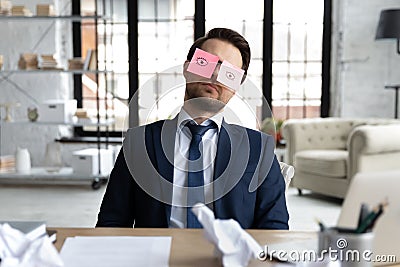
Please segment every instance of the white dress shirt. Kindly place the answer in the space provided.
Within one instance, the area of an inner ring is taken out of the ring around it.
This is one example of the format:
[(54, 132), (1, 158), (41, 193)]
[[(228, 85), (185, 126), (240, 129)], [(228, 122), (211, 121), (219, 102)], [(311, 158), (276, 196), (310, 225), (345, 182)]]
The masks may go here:
[[(175, 137), (174, 158), (174, 168), (173, 181), (174, 185), (173, 189), (171, 215), (170, 222), (170, 227), (177, 228), (186, 228), (187, 209), (181, 205), (187, 203), (187, 190), (183, 190), (183, 187), (187, 187), (187, 183), (188, 153), (191, 140), (191, 134), (189, 128), (184, 126), (188, 121), (193, 120), (185, 110), (181, 109), (177, 122), (177, 129)], [(221, 127), (223, 117), (222, 113), (219, 113), (200, 124), (206, 126), (213, 122), (218, 126), (217, 129), (211, 129), (206, 132), (202, 138), (203, 149), (202, 153), (203, 157), (204, 193), (205, 204), (212, 208), (213, 192), (212, 184), (214, 171), (214, 163), (217, 150), (218, 134)]]

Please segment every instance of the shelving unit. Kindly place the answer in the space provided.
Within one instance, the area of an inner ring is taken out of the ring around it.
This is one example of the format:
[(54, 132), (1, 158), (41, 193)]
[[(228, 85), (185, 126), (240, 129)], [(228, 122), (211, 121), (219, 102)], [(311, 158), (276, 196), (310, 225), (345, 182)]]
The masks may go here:
[(76, 174), (71, 167), (64, 167), (57, 169), (50, 167), (33, 167), (29, 174), (22, 174), (14, 172), (6, 172), (0, 173), (0, 178), (2, 182), (7, 183), (23, 183), (46, 184), (52, 183), (63, 184), (86, 184), (88, 180), (92, 181), (92, 189), (99, 189), (101, 185), (106, 184), (108, 180), (108, 176), (104, 175), (89, 176), (80, 174)]
[(51, 20), (62, 20), (73, 21), (77, 22), (85, 20), (104, 20), (108, 21), (112, 19), (111, 18), (106, 16), (75, 16), (77, 15), (71, 16), (18, 16), (4, 15), (0, 15), (0, 20)]
[(54, 69), (50, 69), (42, 70), (44, 69), (28, 70), (21, 70), (17, 69), (19, 70), (0, 70), (0, 75), (3, 74), (14, 74), (12, 73), (19, 74), (25, 74), (52, 73), (61, 73), (80, 74), (99, 74), (114, 73), (115, 75), (115, 72), (109, 71), (103, 70), (105, 71), (97, 70), (99, 71), (93, 70), (82, 70)]
[[(101, 174), (100, 159), (100, 152), (102, 145), (100, 139), (100, 133), (97, 137), (98, 161), (98, 175), (83, 175), (74, 173), (72, 168), (66, 167), (61, 168), (57, 171), (44, 167), (36, 167), (32, 168), (30, 173), (24, 174), (20, 174), (15, 172), (0, 172), (0, 180), (5, 182), (42, 183), (78, 183), (90, 181), (93, 189), (97, 189), (108, 181), (108, 176)], [(54, 16), (10, 16), (0, 15), (0, 22), (5, 21), (24, 23), (29, 23), (33, 21), (42, 21), (46, 22), (59, 21), (64, 21), (70, 23), (89, 21), (96, 25), (96, 35), (97, 33), (97, 26), (100, 21), (105, 25), (112, 25), (112, 18), (104, 15), (106, 14), (106, 3), (102, 0), (103, 5), (101, 8), (103, 15), (96, 14), (95, 16), (66, 15)], [(1, 128), (12, 124), (23, 127), (28, 126), (63, 126), (80, 127), (89, 126), (96, 127), (98, 134), (100, 131), (100, 127), (106, 127), (106, 132), (108, 132), (108, 127), (114, 124), (115, 120), (106, 115), (105, 119), (101, 119), (99, 113), (99, 105), (100, 99), (97, 94), (97, 121), (71, 122), (51, 122), (39, 121), (33, 122), (26, 120), (21, 120), (8, 122), (0, 120), (0, 137), (1, 135)], [(91, 70), (61, 69), (4, 69), (0, 70), (0, 80), (7, 81), (9, 76), (14, 74), (19, 75), (31, 74), (42, 75), (50, 73), (60, 74), (63, 73), (76, 76), (76, 75), (91, 74), (96, 75), (97, 80), (99, 80), (99, 75), (105, 75), (114, 74), (114, 72), (107, 69), (107, 64), (104, 64), (104, 69)], [(108, 148), (108, 134), (106, 134), (105, 148)], [(108, 89), (106, 84), (105, 92), (107, 93)], [(14, 87), (19, 86), (14, 83)], [(106, 113), (107, 115), (107, 103), (106, 105)], [(106, 97), (105, 101), (109, 100)], [(96, 3), (96, 10), (98, 8)]]
[(8, 121), (0, 121), (0, 126), (1, 124), (8, 125), (6, 124), (23, 125), (48, 125), (61, 126), (59, 125), (66, 126), (74, 126), (78, 127), (87, 126), (108, 126), (112, 125), (115, 121), (114, 119), (109, 119), (105, 120), (100, 120), (100, 122), (78, 122), (80, 121), (74, 122), (54, 122), (36, 121), (34, 122), (26, 120), (16, 121), (6, 122)]
[[(33, 167), (29, 173), (25, 174), (16, 173), (15, 171), (4, 172), (0, 172), (0, 181), (7, 183), (49, 183), (56, 183), (68, 184), (87, 183), (88, 180), (92, 182), (91, 185), (94, 190), (98, 189), (108, 181), (108, 175), (104, 175), (100, 174), (100, 157), (99, 160), (99, 175), (84, 175), (75, 173), (71, 167), (63, 167), (59, 168), (53, 167)], [(114, 123), (114, 119), (109, 119), (98, 122), (48, 122), (38, 121), (34, 122), (26, 120), (24, 121), (13, 121), (9, 122), (0, 120), (0, 132), (2, 125), (20, 125), (25, 126), (29, 125), (38, 126), (96, 126), (100, 127), (103, 126), (109, 126)], [(99, 151), (99, 158), (100, 156), (100, 149)]]

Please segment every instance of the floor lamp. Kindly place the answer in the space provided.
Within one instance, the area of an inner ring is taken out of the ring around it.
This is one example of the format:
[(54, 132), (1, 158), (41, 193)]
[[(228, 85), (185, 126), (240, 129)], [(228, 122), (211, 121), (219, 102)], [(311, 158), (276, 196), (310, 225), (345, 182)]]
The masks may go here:
[[(397, 39), (397, 52), (400, 56), (400, 9), (389, 9), (387, 10), (381, 10), (380, 17), (378, 26), (375, 39)], [(398, 91), (400, 88), (400, 84), (398, 85), (391, 85), (385, 86), (385, 89), (395, 89), (395, 118), (398, 119)]]

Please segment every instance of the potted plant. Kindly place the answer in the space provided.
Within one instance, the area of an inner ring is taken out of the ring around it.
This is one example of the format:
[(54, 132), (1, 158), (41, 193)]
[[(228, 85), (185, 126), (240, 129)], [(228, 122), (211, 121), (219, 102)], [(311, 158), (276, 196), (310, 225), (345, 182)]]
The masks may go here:
[(284, 120), (280, 119), (275, 120), (272, 118), (268, 118), (264, 119), (261, 125), (261, 131), (270, 135), (274, 137), (276, 142), (276, 144), (277, 146), (282, 145), (283, 138), (281, 132), (281, 128), (284, 122)]

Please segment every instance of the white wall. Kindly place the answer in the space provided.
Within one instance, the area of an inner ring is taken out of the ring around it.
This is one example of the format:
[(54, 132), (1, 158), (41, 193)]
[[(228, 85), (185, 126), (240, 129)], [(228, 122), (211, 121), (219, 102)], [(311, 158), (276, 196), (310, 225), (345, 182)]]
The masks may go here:
[(333, 0), (332, 66), (331, 87), (331, 115), (343, 117), (381, 117), (394, 118), (394, 90), (384, 90), (384, 85), (395, 84), (400, 84), (400, 56), (396, 52), (396, 39), (375, 41), (375, 36), (381, 10), (389, 8), (400, 8), (400, 0), (366, 0), (362, 1), (354, 0)]

